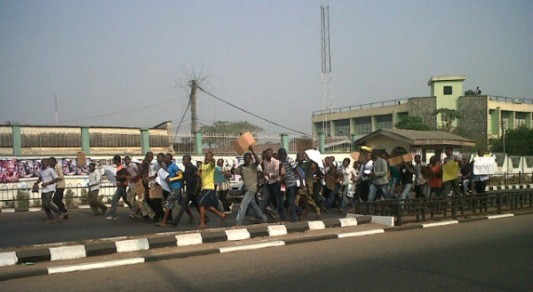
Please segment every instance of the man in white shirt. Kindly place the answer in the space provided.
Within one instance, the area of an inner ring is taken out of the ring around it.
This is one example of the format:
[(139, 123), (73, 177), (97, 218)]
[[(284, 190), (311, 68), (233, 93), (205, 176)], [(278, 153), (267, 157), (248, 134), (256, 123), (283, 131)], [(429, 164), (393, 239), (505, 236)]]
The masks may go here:
[(341, 204), (341, 209), (345, 208), (346, 201), (350, 200), (353, 208), (356, 204), (352, 201), (354, 197), (353, 192), (353, 186), (357, 176), (356, 170), (351, 166), (351, 162), (349, 158), (345, 158), (341, 166), (340, 171), (342, 175), (343, 179), (342, 184), (342, 195), (343, 193)]
[(45, 211), (48, 218), (48, 223), (54, 222), (56, 219), (52, 213), (53, 212), (59, 215), (56, 220), (62, 220), (64, 215), (59, 209), (52, 201), (52, 197), (56, 189), (56, 183), (59, 178), (54, 170), (50, 167), (50, 163), (49, 159), (43, 159), (41, 163), (41, 168), (39, 171), (39, 176), (38, 180), (34, 183), (34, 189), (37, 189), (40, 182), (42, 182), (41, 186), (42, 186), (41, 196), (43, 207)]
[(89, 181), (88, 186), (89, 190), (88, 197), (89, 204), (91, 209), (95, 215), (99, 215), (103, 214), (107, 211), (107, 207), (103, 203), (98, 200), (98, 196), (100, 187), (101, 176), (99, 172), (100, 171), (96, 171), (95, 163), (89, 163)]

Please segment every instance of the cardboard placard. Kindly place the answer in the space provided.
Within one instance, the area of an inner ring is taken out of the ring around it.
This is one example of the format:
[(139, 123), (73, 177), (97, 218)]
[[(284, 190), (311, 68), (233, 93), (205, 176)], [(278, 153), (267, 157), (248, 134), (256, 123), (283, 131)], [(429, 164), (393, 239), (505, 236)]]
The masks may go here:
[(411, 162), (413, 159), (413, 154), (409, 153), (405, 154), (402, 157), (403, 162)]
[(359, 159), (361, 155), (361, 153), (357, 151), (356, 152), (352, 152), (350, 155), (353, 160), (358, 161), (359, 161)]
[(86, 156), (84, 152), (83, 151), (79, 151), (78, 153), (77, 151), (77, 160), (78, 166), (84, 167), (85, 165), (86, 167)]
[(136, 196), (137, 194), (138, 199), (142, 199), (144, 197), (145, 189), (144, 184), (143, 186), (142, 180), (140, 180), (135, 183)]
[(235, 140), (234, 144), (234, 148), (237, 153), (237, 154), (241, 155), (248, 151), (249, 147), (255, 145), (256, 142), (254, 137), (253, 137), (252, 133), (248, 132), (244, 132), (239, 138)]
[(403, 160), (402, 156), (397, 156), (395, 157), (389, 158), (389, 164), (392, 165), (398, 165), (402, 163), (403, 161)]
[(313, 149), (313, 141), (310, 139), (299, 138), (295, 138), (294, 141), (295, 145), (296, 143), (296, 148), (298, 153), (302, 153), (306, 151), (306, 150)]
[(149, 197), (152, 199), (162, 199), (163, 197), (163, 193), (162, 189), (160, 185), (155, 184), (149, 191)]

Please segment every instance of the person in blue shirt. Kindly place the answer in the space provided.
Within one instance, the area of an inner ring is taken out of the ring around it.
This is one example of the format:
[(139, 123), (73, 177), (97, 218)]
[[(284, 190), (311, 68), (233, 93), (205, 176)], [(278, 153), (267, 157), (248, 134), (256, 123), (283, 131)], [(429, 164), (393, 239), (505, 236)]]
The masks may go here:
[(181, 199), (182, 184), (183, 176), (183, 172), (179, 168), (173, 161), (173, 156), (169, 153), (165, 154), (164, 162), (168, 175), (166, 181), (169, 185), (171, 190), (165, 202), (165, 211), (164, 216), (161, 222), (157, 223), (156, 226), (168, 226), (169, 224), (168, 220), (171, 215), (171, 211)]

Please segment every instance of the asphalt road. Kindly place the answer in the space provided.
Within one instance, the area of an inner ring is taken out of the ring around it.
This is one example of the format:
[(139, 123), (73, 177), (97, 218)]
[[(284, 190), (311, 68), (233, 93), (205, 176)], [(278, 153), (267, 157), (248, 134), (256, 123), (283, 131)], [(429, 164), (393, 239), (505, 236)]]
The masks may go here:
[(214, 291), (420, 291), (533, 291), (533, 280), (531, 276), (533, 260), (533, 214), (503, 219), (479, 221), (433, 228), (394, 232), (364, 237), (340, 239), (299, 244), (260, 250), (186, 258), (114, 268), (13, 280), (2, 282), (2, 291)]

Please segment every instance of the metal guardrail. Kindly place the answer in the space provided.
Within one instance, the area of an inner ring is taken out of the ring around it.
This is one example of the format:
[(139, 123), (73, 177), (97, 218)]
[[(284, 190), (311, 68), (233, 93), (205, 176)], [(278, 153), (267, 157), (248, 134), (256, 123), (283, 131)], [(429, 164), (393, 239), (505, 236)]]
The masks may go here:
[[(0, 204), (5, 208), (25, 209), (32, 208), (38, 208), (42, 206), (41, 197), (41, 192), (33, 193), (29, 188), (15, 188), (9, 189), (0, 189), (0, 192), (8, 192), (12, 193), (7, 195), (8, 199), (0, 199)], [(87, 202), (88, 188), (81, 185), (80, 183), (75, 186), (71, 185), (67, 185), (65, 189), (64, 196), (65, 206), (71, 207), (88, 204)], [(116, 190), (116, 186), (109, 184), (104, 184), (100, 186), (99, 199), (105, 203), (109, 203)]]
[(395, 217), (395, 223), (398, 227), (405, 223), (421, 221), (429, 219), (441, 219), (462, 217), (474, 215), (487, 214), (500, 214), (521, 209), (526, 209), (533, 208), (533, 189), (525, 189), (524, 190), (494, 191), (473, 195), (440, 197), (425, 199), (408, 199), (386, 200), (371, 202), (363, 202), (356, 205), (355, 212), (359, 214), (387, 216), (391, 216)]
[(312, 116), (321, 115), (336, 113), (347, 112), (358, 110), (375, 108), (379, 108), (387, 106), (392, 106), (394, 105), (403, 104), (408, 102), (408, 98), (401, 99), (397, 99), (385, 101), (369, 103), (357, 105), (334, 108), (327, 110), (321, 110), (313, 111)]

